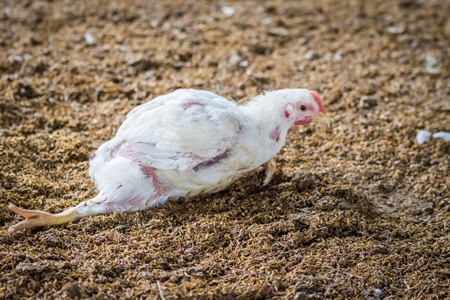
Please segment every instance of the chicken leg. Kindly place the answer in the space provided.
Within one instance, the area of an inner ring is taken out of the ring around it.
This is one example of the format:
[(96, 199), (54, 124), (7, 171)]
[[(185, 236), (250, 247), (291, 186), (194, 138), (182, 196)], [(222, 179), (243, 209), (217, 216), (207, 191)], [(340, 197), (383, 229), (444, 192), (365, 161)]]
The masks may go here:
[[(105, 205), (105, 195), (100, 194), (90, 200), (84, 201), (73, 207), (69, 208), (62, 212), (57, 214), (52, 214), (37, 210), (28, 210), (20, 208), (9, 202), (9, 209), (19, 215), (26, 219), (12, 226), (8, 230), (8, 232), (13, 233), (23, 230), (46, 226), (59, 225), (77, 221), (87, 216), (99, 215), (104, 214), (108, 214), (114, 211), (121, 211), (116, 208), (108, 209), (110, 208), (107, 203)], [(118, 203), (120, 204), (127, 203), (128, 198)]]
[(71, 222), (77, 220), (77, 215), (75, 207), (70, 208), (60, 213), (56, 214), (52, 214), (36, 210), (26, 210), (18, 207), (11, 203), (9, 203), (9, 209), (19, 215), (26, 219), (12, 226), (8, 230), (8, 232), (13, 233), (19, 231), (36, 227), (46, 226), (53, 225), (58, 225)]
[(265, 170), (265, 178), (263, 182), (263, 186), (266, 186), (271, 180), (276, 170), (276, 162), (274, 157), (271, 158), (271, 159), (264, 164)]

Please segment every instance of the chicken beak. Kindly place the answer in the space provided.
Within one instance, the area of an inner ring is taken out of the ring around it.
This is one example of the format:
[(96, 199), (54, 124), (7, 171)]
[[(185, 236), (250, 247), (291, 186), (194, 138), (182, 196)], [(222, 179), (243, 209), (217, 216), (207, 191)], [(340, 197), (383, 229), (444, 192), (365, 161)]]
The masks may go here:
[(314, 122), (317, 123), (325, 125), (327, 127), (331, 127), (331, 121), (327, 116), (323, 114), (319, 114), (319, 116), (314, 118)]

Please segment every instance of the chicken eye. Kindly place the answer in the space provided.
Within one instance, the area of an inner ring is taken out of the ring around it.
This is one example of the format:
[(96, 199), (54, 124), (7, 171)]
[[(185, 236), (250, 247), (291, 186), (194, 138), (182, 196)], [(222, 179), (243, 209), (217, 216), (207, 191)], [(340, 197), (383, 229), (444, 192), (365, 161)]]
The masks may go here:
[(306, 111), (307, 109), (308, 108), (304, 105), (301, 105), (300, 108), (301, 111)]

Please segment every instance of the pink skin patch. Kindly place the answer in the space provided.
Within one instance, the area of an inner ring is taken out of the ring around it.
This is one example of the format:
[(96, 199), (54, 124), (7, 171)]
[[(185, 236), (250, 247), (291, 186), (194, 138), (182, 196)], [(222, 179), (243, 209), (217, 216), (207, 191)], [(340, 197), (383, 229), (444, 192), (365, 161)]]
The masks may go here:
[(280, 137), (280, 131), (278, 127), (276, 128), (270, 133), (270, 137), (271, 139), (276, 141), (277, 142), (279, 141)]
[(198, 171), (205, 168), (213, 166), (219, 163), (223, 160), (227, 158), (228, 158), (228, 150), (226, 150), (226, 151), (211, 159), (203, 162), (197, 165), (192, 169), (197, 172)]
[(195, 101), (190, 101), (186, 102), (181, 105), (184, 110), (186, 110), (191, 107), (197, 105), (203, 105), (199, 102)]
[(139, 162), (138, 155), (138, 153), (132, 149), (129, 145), (124, 146), (126, 147), (121, 147), (117, 155), (122, 157), (127, 158), (135, 162)]
[(192, 159), (190, 160), (197, 161), (201, 161), (204, 159), (200, 156), (195, 154), (196, 153), (189, 152), (187, 152), (183, 154), (182, 157)]
[[(308, 117), (305, 118), (305, 119), (294, 122), (295, 125), (306, 125), (312, 122), (312, 118)], [(300, 108), (298, 108), (302, 105), (306, 106), (308, 111), (313, 111), (314, 109), (314, 108), (311, 104), (305, 103), (300, 103), (296, 105), (296, 110), (300, 112)], [(290, 114), (288, 110), (285, 110), (284, 114), (286, 118), (290, 118)], [(320, 107), (319, 108), (320, 110)]]
[(144, 176), (151, 181), (155, 189), (155, 192), (158, 194), (163, 191), (163, 188), (156, 178), (156, 176), (154, 172), (154, 168), (147, 166), (146, 166), (142, 164), (139, 158), (139, 154), (135, 151), (128, 145), (126, 146), (121, 148), (119, 151), (117, 156), (120, 156), (131, 160), (139, 164), (140, 169)]
[(144, 175), (145, 177), (151, 181), (153, 186), (154, 186), (156, 194), (159, 195), (163, 190), (162, 186), (156, 178), (155, 171), (154, 173), (154, 168), (146, 166), (143, 166), (140, 162), (139, 165), (141, 171)]
[(117, 202), (110, 203), (111, 206), (115, 206), (114, 207), (112, 210), (112, 212), (117, 210), (118, 209), (123, 212), (129, 212), (133, 211), (133, 208), (139, 207), (140, 202), (141, 204), (141, 199), (138, 197), (134, 197), (132, 198), (128, 198), (125, 200), (121, 201), (117, 203)]

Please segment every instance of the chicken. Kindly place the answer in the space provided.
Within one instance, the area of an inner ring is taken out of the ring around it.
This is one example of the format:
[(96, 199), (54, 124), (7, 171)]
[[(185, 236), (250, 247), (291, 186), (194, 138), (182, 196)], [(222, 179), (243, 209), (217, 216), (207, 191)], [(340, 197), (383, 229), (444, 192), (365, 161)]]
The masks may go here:
[(276, 169), (274, 157), (284, 144), (289, 129), (294, 125), (305, 125), (314, 121), (329, 124), (324, 106), (318, 93), (304, 89), (285, 89), (264, 93), (241, 105), (207, 91), (188, 89), (181, 89), (159, 97), (133, 109), (127, 116), (114, 138), (101, 145), (90, 162), (89, 174), (99, 191), (98, 195), (58, 214), (51, 214), (39, 211), (22, 209), (10, 203), (8, 208), (26, 219), (7, 229), (11, 233), (36, 227), (62, 224), (78, 220), (84, 217), (115, 212), (137, 212), (164, 203), (170, 198), (194, 196), (203, 193), (213, 193), (224, 189), (238, 177), (265, 165), (265, 177), (263, 185), (268, 185)]

